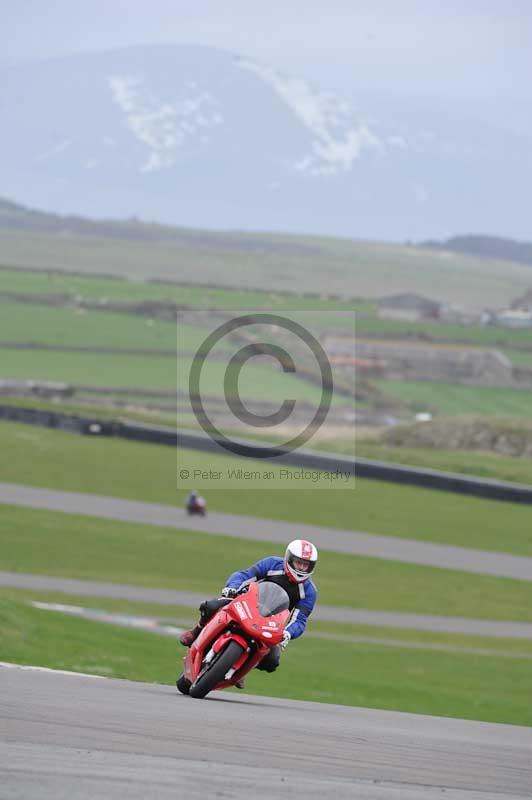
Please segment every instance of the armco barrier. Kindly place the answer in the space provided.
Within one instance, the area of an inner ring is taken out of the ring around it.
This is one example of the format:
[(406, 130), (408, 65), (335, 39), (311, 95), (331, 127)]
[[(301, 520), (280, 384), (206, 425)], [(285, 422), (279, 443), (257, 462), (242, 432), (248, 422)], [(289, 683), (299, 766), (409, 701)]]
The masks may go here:
[(11, 406), (1, 404), (0, 409), (0, 419), (25, 423), (84, 434), (115, 435), (119, 424), (111, 420), (106, 421), (65, 413), (32, 408)]
[[(354, 470), (357, 477), (410, 485), (500, 500), (532, 504), (532, 486), (524, 485), (489, 479), (482, 479), (456, 473), (450, 473), (360, 458), (344, 457), (339, 455), (307, 450), (298, 450), (286, 453), (279, 449), (276, 459), (285, 464), (312, 469), (324, 470)], [(180, 447), (227, 455), (226, 451), (208, 436), (191, 432), (178, 432), (177, 443)], [(251, 457), (258, 455), (260, 448), (256, 443), (240, 440), (242, 454)]]
[[(354, 458), (308, 450), (297, 450), (289, 453), (279, 449), (275, 454), (275, 459), (282, 463), (299, 467), (322, 470), (354, 470), (357, 477), (404, 484), (504, 501), (532, 504), (532, 486), (445, 472), (359, 458)], [(126, 439), (173, 446), (230, 456), (217, 442), (204, 434), (180, 431), (167, 427), (114, 420), (104, 420), (59, 412), (12, 406), (0, 404), (0, 419), (15, 421), (96, 436), (115, 436)], [(253, 458), (259, 455), (261, 448), (259, 444), (250, 441), (238, 440), (241, 455)]]

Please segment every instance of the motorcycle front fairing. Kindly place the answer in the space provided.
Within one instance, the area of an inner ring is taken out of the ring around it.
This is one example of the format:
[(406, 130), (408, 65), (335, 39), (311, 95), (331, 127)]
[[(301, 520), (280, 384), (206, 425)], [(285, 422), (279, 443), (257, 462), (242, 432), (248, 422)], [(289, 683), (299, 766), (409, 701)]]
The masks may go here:
[[(210, 648), (212, 642), (216, 642), (229, 627), (232, 621), (232, 617), (227, 612), (227, 607), (219, 610), (209, 621), (204, 627), (197, 638), (190, 647), (184, 659), (184, 665), (183, 672), (186, 678), (192, 682), (194, 681), (201, 671), (203, 659)], [(247, 642), (245, 645), (248, 648)]]
[(230, 685), (252, 669), (266, 656), (270, 649), (282, 641), (284, 629), (289, 617), (289, 603), (287, 593), (276, 584), (268, 582), (250, 584), (248, 591), (233, 600), (214, 614), (191, 646), (184, 660), (184, 676), (193, 683), (201, 671), (203, 662), (211, 649), (216, 653), (223, 649), (228, 641), (235, 639), (245, 650), (234, 666), (235, 670), (231, 680), (222, 682), (217, 688), (223, 688)]

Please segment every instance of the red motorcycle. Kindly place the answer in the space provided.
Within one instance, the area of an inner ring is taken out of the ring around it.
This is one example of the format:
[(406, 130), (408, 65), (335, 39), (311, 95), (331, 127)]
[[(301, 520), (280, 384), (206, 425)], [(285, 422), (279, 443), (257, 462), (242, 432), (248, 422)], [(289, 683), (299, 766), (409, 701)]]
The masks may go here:
[(207, 507), (206, 502), (203, 497), (199, 496), (189, 501), (186, 504), (186, 510), (189, 515), (194, 515), (207, 516)]
[(268, 653), (270, 649), (282, 641), (284, 630), (290, 615), (288, 596), (284, 589), (272, 582), (250, 583), (247, 593), (238, 596), (217, 610), (190, 647), (183, 660), (183, 672), (175, 683), (179, 691), (196, 698), (204, 698), (210, 691), (232, 686), (258, 664)]

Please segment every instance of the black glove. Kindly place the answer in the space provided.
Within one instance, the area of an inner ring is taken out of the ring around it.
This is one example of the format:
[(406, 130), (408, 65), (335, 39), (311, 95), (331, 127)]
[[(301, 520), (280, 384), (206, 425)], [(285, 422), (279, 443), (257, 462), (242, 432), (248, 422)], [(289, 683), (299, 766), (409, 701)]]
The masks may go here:
[(221, 593), (221, 597), (228, 598), (232, 599), (236, 597), (238, 593), (238, 590), (232, 587), (224, 587)]

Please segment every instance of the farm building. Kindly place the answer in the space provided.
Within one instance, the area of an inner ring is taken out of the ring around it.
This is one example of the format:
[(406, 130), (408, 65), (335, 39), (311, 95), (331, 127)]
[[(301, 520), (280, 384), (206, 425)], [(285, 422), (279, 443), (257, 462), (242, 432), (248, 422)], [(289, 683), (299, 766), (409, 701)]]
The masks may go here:
[(532, 289), (529, 289), (525, 294), (515, 299), (511, 304), (511, 310), (517, 310), (527, 312), (532, 314)]

